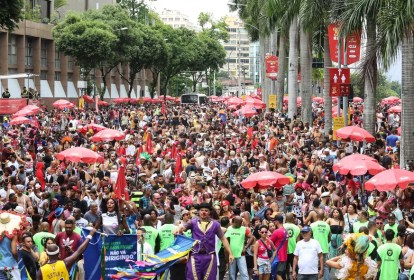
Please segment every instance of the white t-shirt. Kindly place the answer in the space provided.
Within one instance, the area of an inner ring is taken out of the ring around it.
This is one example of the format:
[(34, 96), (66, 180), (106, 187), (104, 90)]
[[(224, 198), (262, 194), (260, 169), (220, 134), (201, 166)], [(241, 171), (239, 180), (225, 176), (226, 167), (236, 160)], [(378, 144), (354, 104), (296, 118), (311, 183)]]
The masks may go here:
[(145, 241), (142, 247), (142, 244), (138, 242), (137, 245), (138, 257), (140, 261), (141, 259), (141, 253), (142, 255), (142, 260), (145, 260), (149, 255), (153, 255), (154, 253), (152, 248), (150, 244), (146, 242)]
[(298, 256), (298, 262), (299, 274), (318, 274), (318, 265), (319, 259), (318, 254), (323, 252), (322, 251), (321, 247), (318, 241), (314, 239), (310, 239), (307, 243), (303, 239), (297, 243), (294, 253), (295, 256)]

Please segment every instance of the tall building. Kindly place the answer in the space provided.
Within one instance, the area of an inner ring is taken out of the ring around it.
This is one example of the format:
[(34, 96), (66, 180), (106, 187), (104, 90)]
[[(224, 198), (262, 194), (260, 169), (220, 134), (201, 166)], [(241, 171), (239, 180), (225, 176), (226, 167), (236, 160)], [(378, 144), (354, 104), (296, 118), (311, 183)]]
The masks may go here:
[[(23, 87), (29, 87), (37, 89), (41, 98), (45, 100), (55, 98), (78, 98), (81, 93), (77, 86), (80, 79), (80, 69), (75, 63), (74, 59), (66, 56), (61, 52), (56, 49), (52, 34), (53, 25), (37, 22), (27, 20), (23, 20), (14, 31), (8, 32), (5, 30), (0, 30), (0, 78), (0, 93), (8, 87), (12, 98), (19, 98)], [(107, 80), (103, 81), (100, 73), (96, 70), (96, 75), (92, 76), (92, 82), (96, 85), (98, 89), (102, 88), (105, 82), (107, 87), (104, 97), (108, 98), (127, 97), (127, 93), (129, 89), (128, 84), (122, 80), (118, 72), (113, 70)], [(141, 71), (135, 81), (131, 97), (149, 96), (148, 84), (151, 78), (149, 71)], [(14, 74), (33, 74), (33, 77), (21, 78), (11, 78), (7, 77)], [(90, 0), (89, 3), (103, 3), (110, 4), (116, 0)], [(119, 70), (128, 76), (129, 68), (125, 65), (122, 65)], [(71, 0), (67, 3), (80, 2), (85, 2), (85, 0)], [(47, 10), (47, 5), (40, 7)]]
[(198, 30), (197, 26), (190, 21), (188, 16), (181, 13), (181, 11), (164, 9), (159, 14), (160, 18), (164, 23), (173, 27), (174, 28), (178, 28), (183, 27), (196, 31)]
[[(242, 21), (237, 17), (233, 16), (228, 16), (224, 19), (227, 24), (230, 37), (229, 41), (227, 43), (223, 43), (227, 55), (226, 58), (226, 65), (223, 66), (222, 71), (227, 71), (230, 79), (232, 80), (232, 84), (238, 84), (243, 85), (245, 81), (251, 77), (251, 73), (250, 44), (250, 39), (248, 34), (246, 30), (244, 29)], [(244, 87), (240, 86), (239, 92), (243, 92), (243, 88)]]
[(250, 78), (252, 82), (253, 86), (254, 85), (260, 84), (261, 80), (261, 73), (260, 52), (260, 46), (258, 41), (256, 42), (252, 42), (250, 45)]

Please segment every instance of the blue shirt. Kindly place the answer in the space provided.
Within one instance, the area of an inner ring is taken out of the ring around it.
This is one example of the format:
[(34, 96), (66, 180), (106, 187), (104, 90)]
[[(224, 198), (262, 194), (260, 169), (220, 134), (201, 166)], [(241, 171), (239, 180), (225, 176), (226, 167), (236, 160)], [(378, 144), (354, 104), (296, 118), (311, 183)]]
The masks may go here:
[(389, 146), (394, 147), (396, 146), (396, 142), (400, 139), (399, 136), (392, 134), (388, 136), (387, 135), (386, 142)]

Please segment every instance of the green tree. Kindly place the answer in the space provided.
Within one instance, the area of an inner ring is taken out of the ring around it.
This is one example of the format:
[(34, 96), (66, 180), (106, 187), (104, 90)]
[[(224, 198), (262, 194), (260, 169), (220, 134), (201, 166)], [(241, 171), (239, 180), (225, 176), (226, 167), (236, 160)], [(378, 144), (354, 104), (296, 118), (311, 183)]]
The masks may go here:
[[(129, 76), (126, 76), (118, 67), (118, 71), (120, 74), (122, 79), (126, 81), (129, 85), (128, 95), (130, 98), (133, 88), (135, 79), (137, 74), (144, 69), (149, 69), (153, 68), (160, 69), (164, 68), (168, 62), (168, 55), (166, 51), (166, 45), (165, 41), (158, 25), (150, 26), (142, 24), (138, 24), (138, 28), (134, 30), (136, 38), (135, 43), (128, 54), (129, 70)], [(151, 94), (153, 96), (155, 88), (155, 82), (159, 79), (156, 75), (153, 79)], [(153, 71), (158, 74), (160, 72)]]
[(153, 65), (150, 69), (155, 80), (162, 71), (161, 82), (161, 92), (166, 95), (168, 83), (172, 78), (180, 73), (189, 69), (191, 62), (195, 60), (198, 40), (195, 32), (185, 28), (174, 29), (169, 26), (165, 25), (160, 29), (165, 39), (167, 56), (163, 59), (167, 60), (167, 64), (157, 65)]
[(108, 54), (112, 52), (114, 46), (117, 41), (117, 37), (113, 32), (110, 26), (106, 23), (99, 19), (91, 20), (83, 18), (82, 15), (74, 13), (69, 13), (65, 19), (53, 28), (53, 35), (56, 47), (66, 55), (74, 57), (76, 59), (76, 63), (82, 68), (86, 69), (86, 74), (99, 65), (99, 63), (107, 58)]
[(6, 0), (0, 0), (0, 7), (1, 5), (0, 14), (0, 28), (5, 29), (11, 31), (15, 29), (20, 21), (23, 19), (22, 8), (23, 10), (25, 1), (23, 0), (12, 0), (14, 1)]

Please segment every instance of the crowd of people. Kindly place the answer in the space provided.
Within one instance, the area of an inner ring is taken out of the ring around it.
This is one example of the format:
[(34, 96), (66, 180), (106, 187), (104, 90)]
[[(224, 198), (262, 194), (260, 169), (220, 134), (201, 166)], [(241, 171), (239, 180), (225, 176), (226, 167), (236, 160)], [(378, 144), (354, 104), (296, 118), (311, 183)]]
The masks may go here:
[[(363, 153), (373, 157), (385, 168), (399, 168), (398, 114), (388, 114), (385, 106), (378, 106), (376, 143), (368, 144), (333, 140), (333, 133), (324, 134), (324, 113), (320, 104), (313, 104), (313, 123), (303, 123), (299, 117), (290, 120), (285, 113), (258, 110), (258, 115), (249, 118), (227, 111), (225, 102), (191, 106), (167, 103), (164, 108), (157, 104), (117, 104), (98, 112), (91, 108), (83, 110), (45, 110), (36, 116), (39, 128), (29, 125), (12, 126), (6, 118), (1, 126), (0, 229), (6, 230), (11, 221), (7, 213), (25, 216), (28, 222), (20, 236), (3, 234), (0, 243), (0, 279), (20, 279), (16, 273), (18, 254), (23, 260), (31, 279), (68, 279), (73, 263), (79, 267), (78, 279), (83, 279), (82, 253), (95, 232), (119, 235), (136, 234), (140, 260), (169, 247), (178, 233), (199, 240), (189, 255), (171, 268), (170, 279), (224, 279), (226, 274), (232, 280), (239, 274), (242, 280), (256, 278), (261, 280), (274, 279), (412, 279), (410, 272), (414, 262), (414, 234), (408, 234), (414, 226), (412, 217), (414, 197), (411, 187), (385, 192), (366, 192), (362, 186), (369, 176), (340, 175), (332, 170), (333, 165), (348, 154)], [(262, 171), (274, 171), (289, 177), (291, 182), (281, 188), (245, 189), (240, 183), (250, 175)], [(93, 164), (79, 163), (57, 159), (56, 155), (71, 147), (85, 147), (100, 154), (104, 160)], [(97, 132), (92, 123), (125, 133), (123, 141), (95, 142), (91, 137)], [(126, 168), (125, 196), (117, 197), (114, 189), (118, 172), (122, 165)], [(356, 125), (362, 125), (361, 105), (353, 104), (351, 122)], [(81, 228), (94, 228), (83, 243), (81, 239)], [(277, 266), (272, 275), (272, 264), (277, 258)]]

